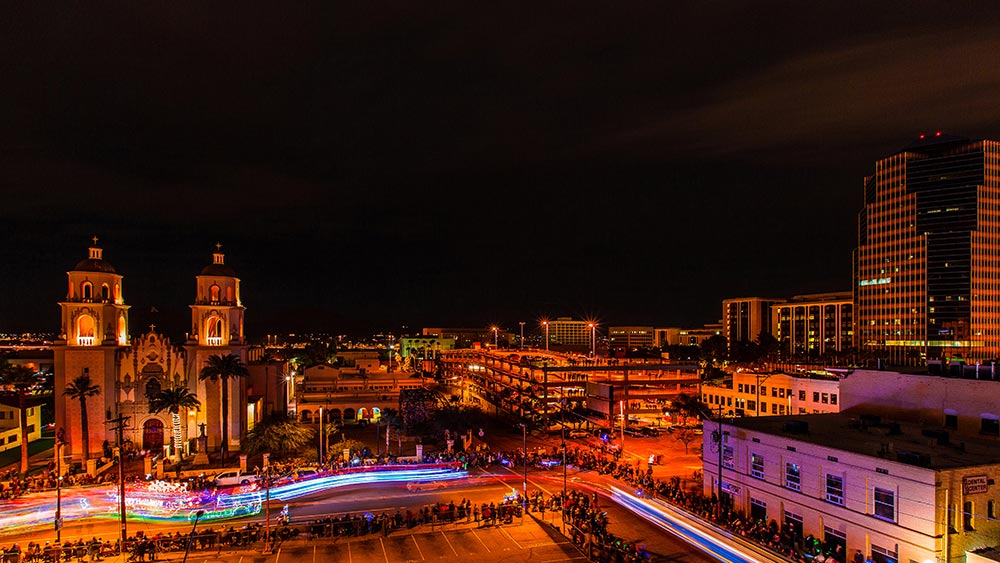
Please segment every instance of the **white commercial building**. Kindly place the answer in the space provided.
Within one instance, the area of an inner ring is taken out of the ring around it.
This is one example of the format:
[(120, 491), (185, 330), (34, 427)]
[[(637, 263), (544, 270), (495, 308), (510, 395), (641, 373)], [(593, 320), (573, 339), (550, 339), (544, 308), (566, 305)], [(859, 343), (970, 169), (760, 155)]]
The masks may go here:
[[(973, 432), (960, 435), (944, 427), (944, 419), (915, 421), (891, 420), (873, 414), (841, 413), (831, 414), (740, 418), (720, 423), (706, 422), (704, 445), (704, 486), (707, 494), (717, 493), (719, 469), (722, 465), (722, 494), (731, 498), (734, 507), (757, 519), (791, 525), (800, 535), (812, 535), (829, 543), (842, 543), (847, 560), (857, 549), (877, 563), (966, 562), (965, 552), (998, 544), (999, 528), (996, 479), (1000, 476), (1000, 444), (994, 436)], [(995, 401), (988, 415), (995, 416), (1000, 407)]]

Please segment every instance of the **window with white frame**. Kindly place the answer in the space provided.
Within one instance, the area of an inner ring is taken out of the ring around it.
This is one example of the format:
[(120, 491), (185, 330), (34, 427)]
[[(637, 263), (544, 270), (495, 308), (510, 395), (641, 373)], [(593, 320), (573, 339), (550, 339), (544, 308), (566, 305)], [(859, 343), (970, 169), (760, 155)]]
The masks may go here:
[(873, 515), (881, 519), (891, 521), (895, 521), (895, 493), (891, 490), (875, 487), (873, 494)]
[(873, 544), (871, 545), (872, 557), (872, 561), (875, 563), (898, 563), (898, 555), (895, 549), (891, 549)]
[(801, 476), (799, 464), (788, 462), (785, 463), (785, 487), (796, 491), (800, 491), (801, 483)]
[(829, 473), (826, 476), (826, 501), (842, 506), (844, 503), (844, 483), (843, 476)]
[(752, 477), (763, 480), (765, 478), (764, 473), (764, 459), (762, 455), (758, 454), (751, 454), (751, 468), (750, 472)]

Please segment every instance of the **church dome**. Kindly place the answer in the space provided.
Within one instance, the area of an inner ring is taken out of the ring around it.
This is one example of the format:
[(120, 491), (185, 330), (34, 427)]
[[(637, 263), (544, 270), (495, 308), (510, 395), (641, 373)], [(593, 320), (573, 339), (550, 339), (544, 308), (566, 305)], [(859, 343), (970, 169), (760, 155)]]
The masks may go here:
[(77, 263), (73, 270), (73, 271), (86, 272), (98, 272), (116, 274), (114, 267), (108, 262), (101, 259), (87, 258)]
[(109, 263), (103, 259), (103, 250), (97, 246), (97, 236), (92, 239), (94, 244), (88, 249), (89, 253), (87, 258), (82, 260), (76, 264), (72, 271), (83, 272), (99, 272), (103, 273), (116, 274), (114, 267)]

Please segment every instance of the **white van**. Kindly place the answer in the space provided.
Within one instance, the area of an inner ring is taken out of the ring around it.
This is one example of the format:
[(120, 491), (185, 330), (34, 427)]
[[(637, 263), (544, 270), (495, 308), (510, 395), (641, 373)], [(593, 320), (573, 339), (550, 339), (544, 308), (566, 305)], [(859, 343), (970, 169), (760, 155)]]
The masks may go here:
[(245, 485), (256, 482), (259, 478), (255, 473), (249, 472), (244, 473), (237, 470), (233, 470), (220, 473), (215, 476), (214, 482), (217, 487), (241, 485)]

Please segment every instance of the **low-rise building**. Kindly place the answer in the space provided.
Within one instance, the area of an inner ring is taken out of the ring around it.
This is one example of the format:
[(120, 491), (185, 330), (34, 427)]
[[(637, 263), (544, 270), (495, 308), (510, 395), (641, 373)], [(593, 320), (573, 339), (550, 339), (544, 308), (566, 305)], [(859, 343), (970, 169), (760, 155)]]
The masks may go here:
[(416, 336), (414, 337), (404, 337), (400, 338), (400, 353), (402, 358), (408, 358), (412, 356), (421, 359), (432, 359), (437, 358), (439, 353), (443, 350), (451, 350), (455, 348), (456, 341), (454, 338), (433, 336)]
[(342, 368), (326, 365), (317, 365), (305, 369), (295, 393), (298, 419), (307, 423), (318, 422), (323, 412), (325, 420), (344, 423), (362, 420), (374, 421), (380, 419), (383, 408), (398, 409), (400, 392), (407, 389), (419, 388), (425, 385), (424, 377), (407, 372), (379, 372), (377, 364), (367, 364), (366, 367)]
[[(21, 446), (20, 413), (17, 397), (12, 395), (0, 395), (0, 452)], [(42, 400), (29, 397), (27, 411), (27, 426), (29, 443), (41, 438), (41, 406)]]
[(920, 562), (965, 562), (965, 552), (994, 545), (1000, 531), (995, 480), (1000, 479), (1000, 443), (996, 437), (978, 433), (953, 435), (939, 422), (926, 420), (921, 423), (888, 421), (880, 416), (845, 413), (780, 417), (751, 417), (722, 422), (707, 422), (704, 437), (704, 487), (706, 494), (717, 494), (753, 519), (778, 522), (791, 528), (799, 538), (809, 534), (832, 545), (841, 544), (839, 562), (859, 550), (875, 563)]
[(702, 384), (701, 391), (702, 400), (715, 413), (721, 412), (723, 416), (752, 416), (833, 413), (841, 411), (840, 387), (842, 374), (823, 371), (796, 373), (757, 373), (749, 371), (737, 371), (723, 381), (715, 384), (708, 382)]

